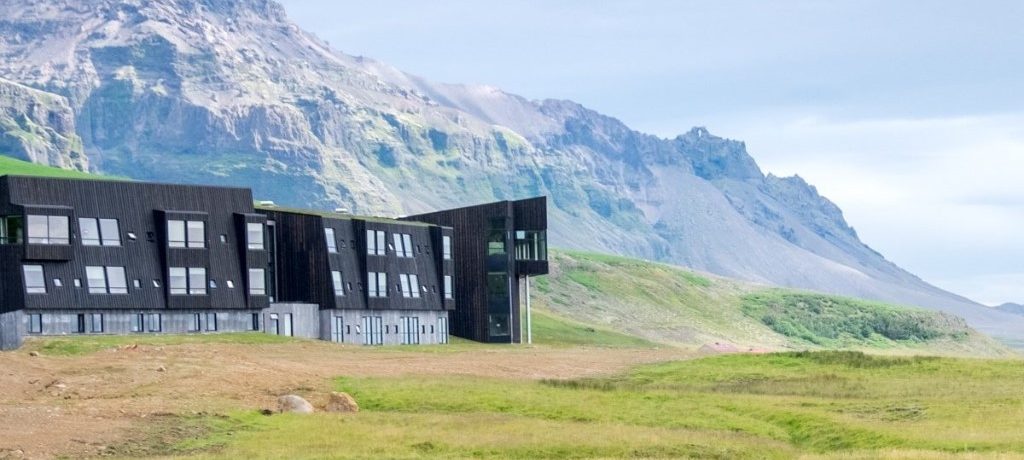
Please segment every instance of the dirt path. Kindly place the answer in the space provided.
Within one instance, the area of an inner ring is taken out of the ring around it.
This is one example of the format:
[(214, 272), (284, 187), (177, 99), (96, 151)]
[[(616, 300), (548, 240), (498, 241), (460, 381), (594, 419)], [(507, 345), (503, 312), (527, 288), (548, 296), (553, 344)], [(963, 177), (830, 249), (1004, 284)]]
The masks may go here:
[(48, 458), (59, 455), (75, 457), (94, 455), (107, 445), (123, 439), (132, 427), (159, 413), (187, 414), (273, 407), (277, 396), (289, 392), (322, 395), (330, 390), (330, 379), (339, 376), (381, 376), (415, 374), (455, 374), (525, 379), (566, 378), (616, 373), (639, 364), (691, 357), (693, 353), (677, 349), (629, 349), (461, 346), (452, 350), (417, 351), (341, 346), (315, 340), (271, 345), (197, 344), (110, 350), (74, 357), (31, 356), (22, 350), (0, 354), (0, 458)]

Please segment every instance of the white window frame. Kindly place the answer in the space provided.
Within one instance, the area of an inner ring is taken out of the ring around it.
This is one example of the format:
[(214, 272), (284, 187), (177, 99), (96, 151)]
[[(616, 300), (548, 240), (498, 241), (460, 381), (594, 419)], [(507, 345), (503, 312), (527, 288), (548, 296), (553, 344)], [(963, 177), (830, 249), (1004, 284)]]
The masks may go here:
[(450, 275), (444, 275), (443, 279), (444, 281), (444, 299), (453, 299), (453, 277)]
[[(260, 251), (265, 250), (265, 237), (264, 224), (259, 222), (248, 222), (246, 225), (247, 250), (258, 250)], [(258, 240), (253, 238), (258, 235)]]
[(341, 271), (335, 270), (331, 271), (332, 279), (332, 283), (334, 290), (335, 296), (340, 297), (345, 296), (344, 287), (343, 277)]
[(324, 227), (324, 232), (328, 253), (337, 253), (338, 251), (335, 229), (331, 227)]
[[(259, 268), (248, 268), (248, 278), (249, 296), (263, 296), (267, 295), (266, 286), (266, 273), (265, 269)], [(253, 281), (258, 279), (259, 285)]]

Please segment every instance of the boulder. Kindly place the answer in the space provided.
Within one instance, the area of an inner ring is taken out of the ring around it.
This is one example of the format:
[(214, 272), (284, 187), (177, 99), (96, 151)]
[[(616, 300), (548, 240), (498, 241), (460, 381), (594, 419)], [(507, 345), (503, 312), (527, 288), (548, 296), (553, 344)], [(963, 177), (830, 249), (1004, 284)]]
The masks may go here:
[(359, 406), (352, 396), (343, 392), (332, 392), (325, 408), (326, 412), (344, 413), (355, 412), (359, 412)]
[(292, 394), (288, 395), (285, 395), (278, 398), (278, 412), (284, 413), (286, 412), (304, 414), (309, 414), (315, 412), (313, 407), (307, 400), (297, 395)]

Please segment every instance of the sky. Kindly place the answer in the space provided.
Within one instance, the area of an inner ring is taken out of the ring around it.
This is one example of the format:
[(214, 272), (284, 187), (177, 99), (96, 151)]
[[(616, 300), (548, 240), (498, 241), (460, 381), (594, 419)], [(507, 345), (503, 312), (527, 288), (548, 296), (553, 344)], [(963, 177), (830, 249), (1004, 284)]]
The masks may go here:
[(291, 19), (345, 53), (371, 57), (438, 82), (489, 84), (532, 99), (570, 99), (623, 121), (638, 130), (669, 138), (700, 125), (721, 136), (741, 140), (764, 170), (778, 175), (800, 174), (840, 207), (865, 242), (893, 261), (930, 282), (983, 303), (1024, 302), (1024, 8), (1024, 1), (774, 1), (738, 0), (672, 1), (523, 0), (375, 1), (282, 0)]

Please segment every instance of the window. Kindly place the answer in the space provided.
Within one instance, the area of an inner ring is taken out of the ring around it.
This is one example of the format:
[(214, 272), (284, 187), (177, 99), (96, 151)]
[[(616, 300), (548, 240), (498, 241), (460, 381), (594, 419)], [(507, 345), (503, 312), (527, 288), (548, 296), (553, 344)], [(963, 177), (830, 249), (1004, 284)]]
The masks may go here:
[(74, 277), (73, 282), (74, 287), (79, 288), (83, 287), (82, 286), (81, 279), (79, 278), (75, 278)]
[(399, 277), (400, 281), (399, 286), (403, 297), (408, 298), (420, 298), (420, 291), (418, 283), (418, 276), (414, 274), (400, 274)]
[(185, 226), (185, 222), (180, 220), (168, 220), (167, 227), (168, 225), (168, 246), (175, 248), (182, 248), (186, 247)]
[(136, 289), (141, 289), (141, 280), (137, 279), (134, 279), (133, 282), (133, 287)]
[(145, 314), (137, 314), (133, 315), (131, 331), (134, 332), (145, 332)]
[(493, 337), (506, 337), (510, 335), (510, 330), (508, 322), (508, 314), (492, 314), (488, 316), (489, 320), (489, 335)]
[(207, 291), (206, 269), (201, 267), (188, 268), (188, 289), (189, 295), (205, 295)]
[(127, 237), (132, 241), (136, 241), (137, 239), (137, 235), (133, 232), (127, 232)]
[(69, 218), (66, 216), (52, 216), (28, 215), (28, 242), (31, 244), (41, 244), (64, 245), (69, 244)]
[(90, 315), (91, 317), (91, 325), (90, 332), (95, 333), (100, 333), (104, 332), (103, 321), (103, 314), (94, 313)]
[(249, 291), (250, 295), (266, 295), (266, 284), (265, 269), (249, 269)]
[(99, 227), (102, 246), (121, 246), (121, 241), (118, 221), (114, 219), (99, 219)]
[(219, 240), (222, 244), (226, 244), (227, 242), (227, 235), (225, 234), (220, 234), (219, 236)]
[(155, 288), (159, 288), (161, 285), (159, 280), (155, 279), (153, 279), (152, 282), (153, 287)]
[(387, 251), (386, 242), (386, 235), (384, 231), (367, 230), (367, 251), (368, 255), (386, 255)]
[(344, 285), (342, 277), (342, 273), (339, 271), (331, 271), (334, 290), (336, 296), (344, 296)]
[(367, 285), (369, 297), (387, 297), (387, 277), (386, 273), (378, 272), (369, 272)]
[(264, 231), (264, 227), (262, 223), (246, 223), (247, 233), (247, 246), (249, 250), (265, 250)]
[(442, 247), (443, 245), (442, 252), (444, 260), (449, 260), (452, 258), (451, 237), (449, 236), (442, 236)]
[(517, 260), (547, 260), (546, 231), (515, 231), (515, 256)]
[(420, 343), (419, 330), (420, 329), (418, 317), (401, 317), (400, 319), (402, 326), (402, 343), (407, 345)]
[(252, 313), (251, 316), (251, 330), (256, 331), (260, 330), (259, 323), (259, 313)]
[(79, 227), (81, 242), (82, 246), (100, 246), (101, 241), (97, 219), (93, 218), (79, 218)]
[(200, 331), (200, 324), (201, 314), (197, 313), (191, 314), (191, 320), (190, 325), (188, 331), (191, 332), (196, 332)]
[(394, 245), (396, 253), (399, 257), (413, 257), (413, 247), (410, 235), (394, 233), (393, 235)]
[(206, 315), (206, 331), (218, 331), (217, 320), (217, 314), (209, 311)]
[(147, 327), (150, 332), (162, 332), (162, 314), (148, 314), (146, 320), (147, 318)]
[(76, 322), (75, 333), (84, 334), (86, 331), (86, 318), (85, 314), (76, 314)]
[(451, 275), (444, 275), (444, 299), (453, 299), (453, 288), (452, 284), (453, 280)]
[(233, 281), (231, 280), (226, 280), (226, 285), (229, 289), (233, 289), (235, 286)]
[(449, 342), (448, 319), (445, 315), (441, 317), (437, 318), (438, 343), (445, 344)]
[(124, 267), (115, 267), (87, 266), (86, 268), (88, 291), (91, 294), (127, 294), (128, 292)]
[(217, 288), (217, 284), (215, 280), (211, 279), (210, 279), (208, 284), (210, 289), (213, 289)]
[(63, 286), (62, 282), (60, 278), (56, 278), (52, 279), (52, 282), (55, 287), (61, 287)]
[(8, 216), (6, 217), (0, 217), (0, 244), (21, 244), (23, 240), (24, 225), (22, 216)]
[(201, 221), (168, 220), (168, 246), (175, 248), (205, 248), (205, 222)]
[(28, 334), (42, 334), (42, 314), (29, 314)]
[[(169, 267), (169, 289), (171, 295), (205, 295), (207, 291), (206, 269), (202, 267)], [(154, 281), (154, 286), (158, 288), (158, 283)]]
[(205, 222), (201, 221), (187, 221), (187, 244), (189, 248), (205, 248)]
[(42, 265), (24, 265), (23, 270), (25, 285), (26, 294), (45, 294), (46, 292), (44, 271)]
[(337, 253), (337, 245), (335, 236), (335, 232), (333, 228), (324, 228), (325, 238), (328, 252), (333, 253)]
[[(383, 345), (383, 328), (382, 317), (378, 316), (365, 316), (361, 318), (363, 323), (362, 328), (365, 332), (363, 336), (363, 345)], [(361, 332), (360, 329), (357, 325), (357, 333)]]

